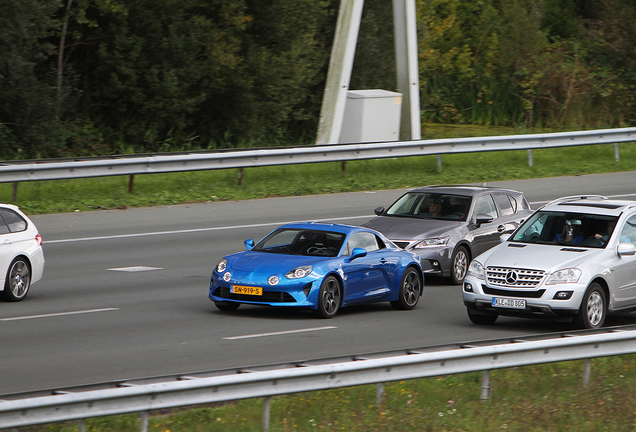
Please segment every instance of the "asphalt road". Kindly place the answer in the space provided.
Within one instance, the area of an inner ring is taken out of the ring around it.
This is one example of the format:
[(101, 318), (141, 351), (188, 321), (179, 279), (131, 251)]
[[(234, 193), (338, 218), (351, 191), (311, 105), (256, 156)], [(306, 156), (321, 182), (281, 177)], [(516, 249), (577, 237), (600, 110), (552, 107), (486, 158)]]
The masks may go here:
[[(461, 288), (428, 277), (424, 295), (417, 308), (411, 311), (394, 311), (389, 304), (375, 304), (341, 310), (333, 320), (320, 320), (307, 313), (246, 305), (231, 313), (219, 312), (207, 298), (209, 278), (213, 266), (226, 254), (243, 249), (244, 238), (259, 239), (280, 224), (291, 221), (320, 220), (360, 224), (372, 217), (374, 207), (390, 204), (402, 190), (383, 191), (198, 204), (124, 210), (82, 212), (32, 217), (43, 237), (46, 262), (44, 278), (33, 286), (25, 302), (0, 304), (0, 394), (125, 379), (372, 352), (568, 330), (567, 324), (501, 317), (493, 327), (471, 325), (461, 300)], [(533, 207), (560, 196), (589, 193), (636, 199), (635, 172), (491, 183), (523, 190)], [(607, 325), (636, 324), (636, 313), (609, 318)]]

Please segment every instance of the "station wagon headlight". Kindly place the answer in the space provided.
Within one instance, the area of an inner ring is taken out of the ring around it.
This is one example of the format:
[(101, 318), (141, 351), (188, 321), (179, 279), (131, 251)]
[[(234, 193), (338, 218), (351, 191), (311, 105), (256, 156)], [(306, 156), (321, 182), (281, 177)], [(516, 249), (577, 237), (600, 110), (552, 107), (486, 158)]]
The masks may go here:
[(479, 261), (473, 260), (469, 266), (467, 274), (474, 277), (478, 279), (484, 280), (485, 279), (484, 272), (484, 267)]
[(216, 267), (216, 271), (219, 273), (221, 273), (225, 271), (227, 267), (227, 260), (224, 258), (218, 263)]
[(439, 238), (433, 238), (425, 239), (421, 241), (414, 246), (414, 249), (430, 248), (435, 247), (445, 246), (448, 242), (449, 241), (449, 237), (443, 237)]
[(291, 279), (297, 279), (302, 278), (308, 275), (312, 272), (313, 268), (313, 266), (309, 265), (300, 267), (297, 268), (292, 270), (285, 275), (286, 278)]
[(580, 269), (574, 268), (564, 269), (556, 271), (550, 276), (545, 285), (552, 285), (566, 283), (577, 283), (582, 273)]

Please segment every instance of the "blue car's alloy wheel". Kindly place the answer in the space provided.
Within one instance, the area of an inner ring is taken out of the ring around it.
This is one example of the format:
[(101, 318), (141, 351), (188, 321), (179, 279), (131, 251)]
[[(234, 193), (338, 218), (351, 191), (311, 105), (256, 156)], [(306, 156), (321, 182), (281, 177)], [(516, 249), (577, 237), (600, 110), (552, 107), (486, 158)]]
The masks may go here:
[(399, 292), (399, 300), (391, 302), (391, 304), (395, 309), (406, 310), (413, 309), (417, 304), (419, 300), (422, 286), (422, 283), (420, 275), (414, 267), (409, 267), (404, 273), (402, 279)]
[(319, 294), (318, 307), (318, 315), (324, 318), (332, 318), (337, 312), (340, 306), (342, 297), (342, 289), (339, 280), (333, 276), (328, 276), (322, 282)]

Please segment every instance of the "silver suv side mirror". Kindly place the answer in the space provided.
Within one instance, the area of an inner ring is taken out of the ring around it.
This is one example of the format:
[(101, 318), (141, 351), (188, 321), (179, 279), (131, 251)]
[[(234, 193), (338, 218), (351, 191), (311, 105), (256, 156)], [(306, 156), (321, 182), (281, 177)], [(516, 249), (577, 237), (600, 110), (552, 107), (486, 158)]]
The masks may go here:
[(634, 244), (630, 243), (620, 243), (617, 248), (617, 252), (619, 256), (631, 256), (636, 255), (636, 247)]

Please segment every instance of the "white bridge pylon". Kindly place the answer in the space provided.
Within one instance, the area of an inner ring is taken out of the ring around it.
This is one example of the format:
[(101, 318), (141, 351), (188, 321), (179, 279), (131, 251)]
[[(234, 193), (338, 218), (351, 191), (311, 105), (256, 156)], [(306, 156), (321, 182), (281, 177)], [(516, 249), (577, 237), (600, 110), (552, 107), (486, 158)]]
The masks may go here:
[[(337, 24), (322, 103), (316, 144), (338, 144), (341, 133), (346, 104), (363, 8), (365, 0), (341, 0)], [(401, 112), (399, 140), (421, 140), (421, 130), (417, 40), (417, 32), (415, 0), (393, 0), (394, 35), (395, 40), (397, 87), (403, 98)]]

